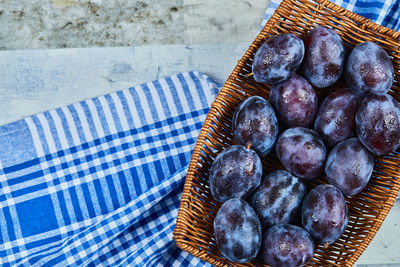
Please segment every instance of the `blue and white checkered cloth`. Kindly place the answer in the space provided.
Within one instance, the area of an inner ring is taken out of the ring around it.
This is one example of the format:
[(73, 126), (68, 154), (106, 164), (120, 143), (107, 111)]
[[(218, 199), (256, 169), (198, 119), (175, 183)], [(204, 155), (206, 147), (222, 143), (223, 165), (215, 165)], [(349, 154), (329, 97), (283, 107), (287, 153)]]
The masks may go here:
[[(400, 30), (400, 1), (396, 0), (329, 0), (332, 2), (348, 10), (358, 14), (376, 23), (389, 28), (396, 30)], [(261, 25), (263, 27), (267, 22), (281, 2), (281, 0), (271, 0), (271, 1), (267, 9), (266, 14)]]
[[(196, 139), (209, 108), (221, 85), (203, 74), (196, 72), (188, 72), (135, 87), (40, 114), (0, 127), (0, 266), (193, 266), (208, 266), (210, 265), (178, 249), (172, 239), (180, 198), (187, 168)], [(335, 1), (340, 5), (395, 29), (399, 28), (399, 3), (368, 1)], [(265, 19), (270, 17), (279, 2), (272, 0)]]
[(196, 72), (188, 72), (54, 110), (40, 114), (0, 127), (0, 266), (20, 265), (29, 266), (98, 266), (133, 265), (144, 266), (198, 263), (193, 257), (177, 249), (172, 239), (172, 232), (174, 228), (186, 171), (194, 145), (206, 115), (221, 85), (216, 83), (203, 74)]

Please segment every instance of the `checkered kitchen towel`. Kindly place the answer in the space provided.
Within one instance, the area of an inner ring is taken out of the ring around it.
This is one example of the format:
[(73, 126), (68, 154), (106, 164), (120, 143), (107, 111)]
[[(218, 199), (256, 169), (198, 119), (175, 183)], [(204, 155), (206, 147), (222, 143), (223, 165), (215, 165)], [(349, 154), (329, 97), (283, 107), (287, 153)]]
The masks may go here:
[(172, 235), (187, 167), (198, 134), (209, 108), (221, 86), (199, 72), (188, 72), (51, 111), (40, 114), (0, 127), (0, 266), (20, 265), (29, 266), (82, 266), (136, 265), (141, 266), (170, 265), (176, 262), (186, 264), (199, 262), (177, 249), (172, 239)]
[[(329, 0), (332, 2), (348, 10), (358, 14), (375, 22), (383, 26), (396, 30), (400, 30), (400, 1), (396, 0)], [(266, 14), (261, 25), (262, 28), (267, 22), (281, 2), (281, 0), (271, 0), (271, 1), (267, 9)]]
[[(178, 249), (172, 238), (181, 193), (187, 168), (196, 139), (209, 108), (221, 85), (213, 81), (205, 75), (197, 72), (188, 72), (40, 114), (0, 127), (0, 266), (196, 266), (208, 264)], [(395, 29), (399, 27), (399, 3), (337, 1), (345, 7)], [(269, 18), (279, 3), (273, 0), (265, 18)]]

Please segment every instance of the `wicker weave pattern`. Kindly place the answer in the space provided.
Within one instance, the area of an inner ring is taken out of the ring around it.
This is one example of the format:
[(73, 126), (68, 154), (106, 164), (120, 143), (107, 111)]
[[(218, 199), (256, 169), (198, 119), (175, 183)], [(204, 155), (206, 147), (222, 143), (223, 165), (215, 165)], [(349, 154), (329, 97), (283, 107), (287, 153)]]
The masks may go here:
[[(274, 34), (290, 32), (303, 38), (308, 31), (317, 25), (327, 25), (333, 28), (341, 37), (344, 41), (346, 46), (350, 48), (363, 41), (373, 41), (382, 46), (391, 56), (395, 70), (395, 82), (389, 93), (400, 102), (400, 33), (373, 23), (328, 1), (284, 0), (261, 32), (246, 52), (226, 82), (211, 108), (196, 144), (188, 172), (174, 234), (174, 238), (178, 246), (184, 250), (216, 266), (233, 265), (223, 258), (217, 249), (213, 235), (213, 219), (220, 205), (211, 196), (208, 184), (208, 171), (213, 160), (218, 153), (228, 146), (233, 144), (231, 129), (231, 118), (236, 107), (246, 98), (252, 95), (259, 95), (269, 99), (269, 86), (258, 84), (251, 77), (247, 78), (246, 74), (250, 73), (253, 55), (264, 40)], [(349, 210), (349, 223), (347, 229), (340, 239), (327, 248), (318, 247), (310, 266), (350, 266), (354, 264), (372, 240), (395, 201), (400, 187), (400, 153), (396, 152), (388, 156), (376, 158), (373, 175), (368, 185), (361, 193), (347, 199)], [(283, 168), (275, 154), (271, 154), (263, 159), (264, 173)], [(339, 88), (343, 88), (345, 84), (341, 81), (332, 88), (316, 90), (321, 104), (322, 97)], [(233, 264), (237, 266), (254, 266), (261, 265), (260, 260), (247, 265)], [(311, 186), (324, 182), (324, 177), (318, 180), (307, 184)]]

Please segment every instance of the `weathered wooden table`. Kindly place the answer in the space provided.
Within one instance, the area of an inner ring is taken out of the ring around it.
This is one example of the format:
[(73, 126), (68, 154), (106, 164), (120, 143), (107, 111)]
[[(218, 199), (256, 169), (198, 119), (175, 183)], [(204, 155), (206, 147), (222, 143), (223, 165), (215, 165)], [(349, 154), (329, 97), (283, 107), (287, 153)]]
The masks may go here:
[[(223, 44), (156, 46), (108, 48), (97, 48), (46, 50), (0, 51), (0, 124), (8, 123), (33, 114), (133, 86), (145, 82), (188, 70), (198, 70), (223, 83), (238, 60), (247, 48), (249, 43), (225, 43)], [(397, 201), (380, 230), (366, 251), (359, 260), (357, 266), (400, 266), (400, 201)]]

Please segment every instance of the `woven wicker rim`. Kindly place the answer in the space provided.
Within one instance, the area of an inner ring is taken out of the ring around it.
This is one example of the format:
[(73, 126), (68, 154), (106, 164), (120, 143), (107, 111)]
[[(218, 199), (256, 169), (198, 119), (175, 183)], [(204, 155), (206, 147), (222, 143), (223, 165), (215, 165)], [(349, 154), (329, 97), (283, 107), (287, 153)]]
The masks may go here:
[[(242, 81), (244, 72), (249, 72), (249, 61), (263, 40), (276, 28), (280, 27), (279, 22), (283, 15), (296, 17), (298, 21), (302, 22), (306, 19), (312, 22), (316, 22), (315, 13), (323, 9), (327, 12), (340, 16), (341, 20), (330, 21), (331, 17), (318, 18), (320, 23), (323, 19), (323, 24), (332, 26), (337, 25), (343, 25), (349, 28), (356, 27), (358, 31), (348, 30), (342, 37), (346, 43), (349, 38), (355, 42), (362, 42), (365, 38), (364, 34), (368, 34), (372, 31), (374, 35), (370, 40), (379, 42), (392, 48), (389, 53), (395, 60), (395, 83), (390, 92), (393, 97), (400, 101), (400, 91), (398, 87), (398, 80), (400, 76), (400, 45), (398, 41), (400, 33), (372, 22), (361, 16), (346, 10), (328, 1), (322, 0), (311, 1), (307, 0), (284, 0), (251, 45), (228, 78), (216, 99), (212, 104), (195, 146), (191, 162), (189, 166), (174, 234), (174, 239), (180, 248), (216, 266), (226, 266), (226, 260), (209, 252), (210, 249), (187, 238), (188, 234), (195, 235), (195, 239), (207, 240), (208, 236), (204, 234), (208, 229), (196, 229), (192, 222), (194, 216), (208, 220), (212, 220), (208, 214), (215, 212), (214, 207), (206, 207), (210, 203), (206, 203), (201, 207), (192, 200), (197, 197), (205, 198), (200, 193), (196, 192), (197, 184), (194, 180), (195, 176), (210, 167), (207, 162), (201, 161), (202, 168), (199, 172), (199, 159), (204, 156), (204, 148), (209, 151), (214, 151), (205, 140), (210, 138), (210, 131), (217, 131), (215, 124), (215, 118), (219, 118), (220, 114), (224, 114), (224, 108), (231, 104), (225, 99), (232, 94), (232, 90), (238, 90), (238, 76)], [(339, 266), (352, 266), (358, 259), (372, 240), (397, 198), (400, 187), (399, 153), (392, 157), (384, 159), (384, 164), (378, 165), (380, 172), (386, 171), (391, 179), (388, 190), (377, 189), (379, 194), (385, 194), (385, 199), (379, 203), (380, 210), (376, 211), (377, 215), (373, 220), (373, 224), (368, 228), (362, 243), (349, 243), (345, 246), (354, 250), (346, 261), (329, 262), (329, 264)], [(222, 147), (226, 146), (223, 141), (213, 137), (213, 142)], [(254, 81), (246, 84), (249, 88), (254, 88), (258, 85)], [(300, 3), (309, 10), (299, 9), (294, 3)], [(323, 260), (322, 256), (316, 255), (317, 260)], [(299, 27), (295, 23), (291, 23), (292, 28)], [(371, 200), (364, 196), (365, 201), (374, 201), (371, 196)], [(196, 204), (196, 212), (190, 209)], [(376, 196), (375, 190), (369, 195)], [(254, 264), (248, 264), (245, 266), (254, 266)], [(336, 255), (328, 255), (332, 258)], [(234, 265), (241, 266), (239, 263)]]

